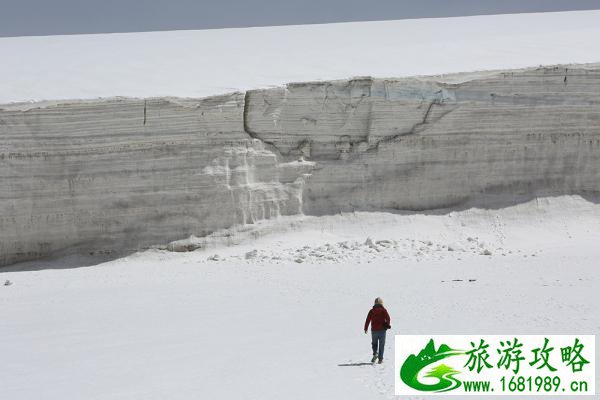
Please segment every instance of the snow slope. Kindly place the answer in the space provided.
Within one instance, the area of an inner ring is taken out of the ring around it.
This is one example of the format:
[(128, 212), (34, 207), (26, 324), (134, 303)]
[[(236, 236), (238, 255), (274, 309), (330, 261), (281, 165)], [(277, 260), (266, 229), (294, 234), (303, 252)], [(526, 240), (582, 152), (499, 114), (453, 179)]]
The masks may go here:
[[(600, 331), (599, 268), (600, 206), (576, 197), (546, 198), (495, 211), (476, 209), (437, 215), (361, 213), (299, 219), (293, 231), (271, 235), (232, 247), (186, 253), (149, 251), (93, 267), (62, 269), (67, 260), (26, 264), (31, 270), (1, 272), (0, 279), (14, 282), (9, 286), (0, 286), (0, 379), (3, 398), (14, 400), (42, 398), (49, 399), (393, 399), (393, 341), (389, 335), (386, 362), (382, 365), (355, 365), (370, 360), (370, 340), (362, 331), (362, 323), (374, 297), (382, 295), (392, 316), (392, 334), (454, 333), (570, 333), (593, 334)], [(257, 254), (248, 260), (245, 254), (255, 250)]]
[(273, 86), (295, 81), (340, 79), (354, 76), (397, 77), (492, 69), (518, 68), (541, 65), (600, 62), (600, 10), (552, 13), (501, 15), (469, 17), (256, 28), (90, 35), (0, 38), (0, 103), (48, 99), (69, 99), (123, 96), (143, 97), (168, 95), (186, 97), (199, 97), (240, 90)]

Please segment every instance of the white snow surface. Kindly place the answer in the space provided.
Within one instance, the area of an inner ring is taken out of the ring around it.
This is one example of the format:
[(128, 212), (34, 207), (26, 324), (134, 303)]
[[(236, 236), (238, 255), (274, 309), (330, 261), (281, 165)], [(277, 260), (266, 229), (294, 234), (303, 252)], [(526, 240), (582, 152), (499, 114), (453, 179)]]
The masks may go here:
[(468, 71), (530, 67), (540, 65), (600, 62), (600, 11), (568, 12), (503, 15), (295, 26), (62, 36), (0, 38), (0, 103), (37, 100), (82, 99), (119, 96), (142, 97), (165, 96), (200, 97), (229, 92), (283, 85), (288, 82), (339, 79), (357, 76), (392, 77), (439, 74)]
[[(575, 196), (541, 199), (498, 210), (471, 209), (439, 214), (409, 214), (363, 213), (297, 218), (291, 228), (234, 246), (187, 253), (173, 253), (151, 250), (99, 265), (77, 268), (77, 260), (37, 261), (3, 271), (0, 278), (13, 284), (0, 287), (0, 376), (2, 399), (393, 399), (393, 334), (513, 334), (593, 334), (600, 331), (599, 259), (600, 255), (600, 205)], [(393, 320), (389, 334), (384, 365), (364, 365), (370, 358), (370, 338), (362, 332), (363, 321), (375, 297), (382, 296)], [(288, 223), (282, 219), (263, 224)]]

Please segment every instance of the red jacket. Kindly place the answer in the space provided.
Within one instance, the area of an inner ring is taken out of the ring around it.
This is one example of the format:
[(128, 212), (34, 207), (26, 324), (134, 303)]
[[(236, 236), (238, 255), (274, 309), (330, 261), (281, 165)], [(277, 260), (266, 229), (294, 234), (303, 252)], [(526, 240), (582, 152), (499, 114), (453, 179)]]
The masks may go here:
[(374, 331), (385, 330), (386, 326), (390, 325), (391, 321), (390, 317), (386, 309), (380, 304), (376, 304), (369, 312), (366, 319), (364, 327), (365, 332), (368, 328), (370, 322), (371, 324), (371, 330)]

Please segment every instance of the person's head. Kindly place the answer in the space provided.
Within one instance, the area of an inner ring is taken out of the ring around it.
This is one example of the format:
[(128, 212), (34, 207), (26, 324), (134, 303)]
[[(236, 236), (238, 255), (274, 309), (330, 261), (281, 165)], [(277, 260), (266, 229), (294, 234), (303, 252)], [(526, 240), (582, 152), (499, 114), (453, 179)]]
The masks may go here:
[(374, 302), (375, 305), (383, 305), (383, 299), (379, 297), (377, 297)]

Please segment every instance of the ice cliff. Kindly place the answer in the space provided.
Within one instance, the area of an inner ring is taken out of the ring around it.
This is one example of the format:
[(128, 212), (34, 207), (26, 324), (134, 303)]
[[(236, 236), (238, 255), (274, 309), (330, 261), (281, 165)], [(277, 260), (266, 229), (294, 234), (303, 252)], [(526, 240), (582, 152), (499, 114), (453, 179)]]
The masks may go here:
[(200, 99), (159, 98), (70, 101), (0, 105), (0, 265), (70, 252), (101, 253), (116, 255), (194, 235), (201, 236), (225, 228), (284, 215), (308, 214), (315, 215), (357, 210), (425, 210), (472, 205), (497, 206), (537, 196), (576, 194), (595, 196), (600, 190), (600, 67), (594, 64), (401, 79), (356, 78), (344, 81), (294, 83), (282, 88), (258, 90)]

